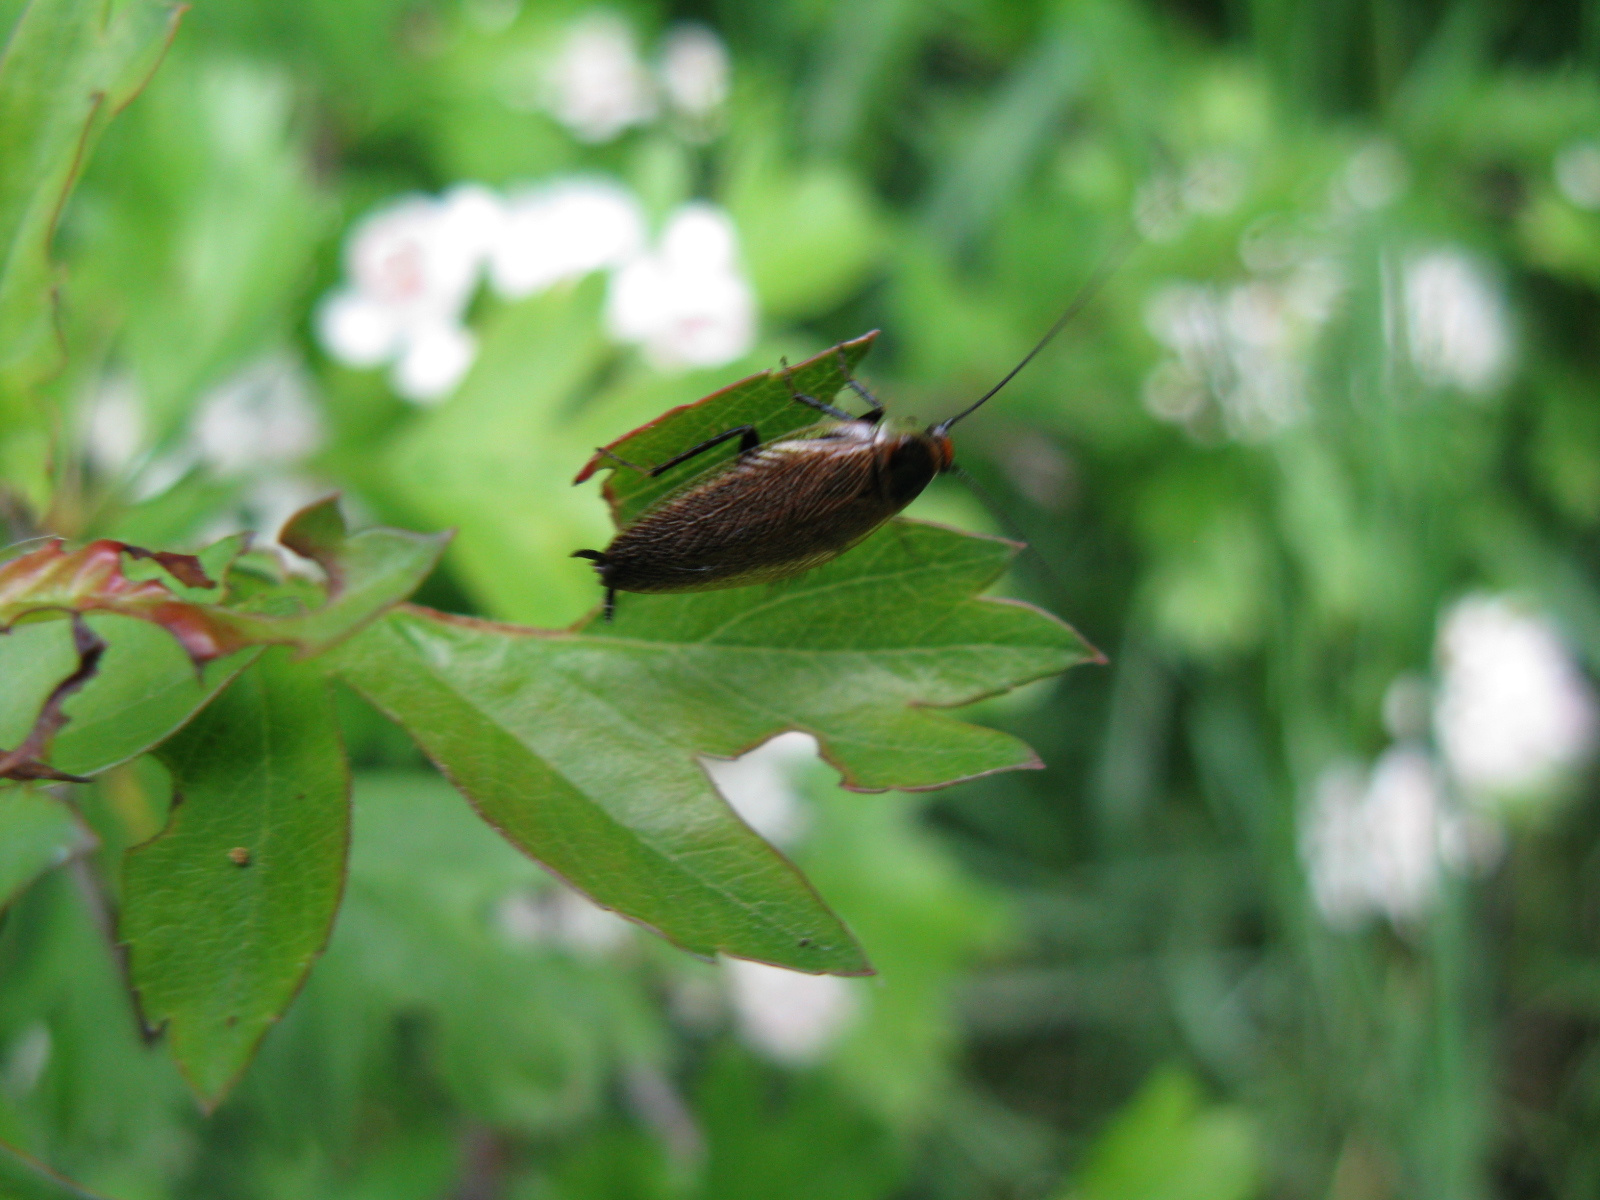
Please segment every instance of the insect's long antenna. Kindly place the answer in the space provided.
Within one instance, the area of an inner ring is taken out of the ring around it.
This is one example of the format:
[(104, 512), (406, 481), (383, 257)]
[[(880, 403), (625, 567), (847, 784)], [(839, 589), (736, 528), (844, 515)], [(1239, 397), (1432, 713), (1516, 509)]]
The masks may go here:
[(1129, 231), (1109, 251), (1063, 313), (1033, 348), (996, 384), (967, 408), (934, 426), (932, 432), (940, 436), (958, 422), (974, 412), (1000, 391), (1050, 343), (1083, 309), (1131, 251), (1136, 241), (1133, 231)]

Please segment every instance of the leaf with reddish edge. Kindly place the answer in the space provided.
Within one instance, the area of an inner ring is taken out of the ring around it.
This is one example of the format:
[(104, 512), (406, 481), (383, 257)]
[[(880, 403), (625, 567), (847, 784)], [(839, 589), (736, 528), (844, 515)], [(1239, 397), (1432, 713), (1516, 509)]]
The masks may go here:
[(124, 571), (123, 556), (153, 560), (187, 588), (214, 586), (199, 557), (146, 550), (103, 538), (71, 551), (57, 538), (0, 566), (0, 632), (20, 621), (93, 611), (113, 612), (146, 620), (165, 628), (181, 644), (197, 667), (253, 644), (290, 644), (306, 656), (326, 649), (411, 593), (436, 563), (450, 535), (423, 535), (379, 528), (348, 536), (333, 495), (293, 516), (281, 535), (285, 545), (315, 560), (328, 576), (327, 602), (319, 607), (295, 614), (267, 614), (185, 599), (157, 578), (133, 579)]
[(285, 649), (270, 649), (190, 723), (155, 752), (172, 774), (175, 804), (165, 830), (126, 855), (120, 937), (128, 946), (130, 976), (147, 1023), (164, 1026), (179, 1067), (207, 1109), (221, 1100), (251, 1058), (262, 1036), (289, 1005), (326, 941), (342, 894), (349, 835), (349, 775), (327, 684), (315, 666), (294, 661)]
[(217, 587), (219, 583), (208, 576), (199, 558), (195, 556), (181, 553), (152, 551), (123, 543), (123, 552), (136, 559), (148, 559), (157, 563), (187, 587), (210, 590)]
[[(95, 678), (66, 702), (65, 712), (71, 719), (55, 738), (49, 761), (58, 770), (88, 777), (143, 753), (179, 729), (265, 649), (255, 645), (205, 664), (198, 672), (182, 648), (157, 625), (116, 614), (91, 613), (84, 618), (108, 644)], [(27, 636), (30, 643), (60, 628), (59, 621), (19, 626), (6, 640)]]
[(591, 897), (702, 955), (719, 952), (811, 972), (849, 974), (867, 969), (861, 951), (799, 873), (740, 822), (715, 793), (697, 758), (733, 757), (788, 729), (812, 732), (848, 787), (860, 790), (935, 788), (990, 772), (1040, 766), (1031, 749), (1014, 737), (940, 712), (1099, 657), (1069, 626), (1030, 606), (975, 595), (1002, 574), (1016, 545), (920, 523), (899, 522), (835, 561), (796, 579), (760, 588), (629, 598), (613, 623), (556, 633), (403, 608), (331, 652), (325, 665), (403, 726), (495, 829)]
[(77, 655), (77, 666), (54, 687), (42, 705), (30, 730), (21, 742), (11, 751), (0, 751), (0, 779), (19, 780), (54, 780), (70, 782), (87, 782), (86, 778), (57, 770), (43, 761), (54, 736), (69, 719), (63, 712), (63, 703), (96, 675), (99, 661), (107, 644), (90, 629), (79, 613), (72, 613), (73, 646)]
[(847, 376), (866, 355), (878, 335), (877, 330), (827, 350), (787, 369), (781, 368), (752, 375), (691, 404), (679, 406), (614, 441), (591, 457), (573, 482), (581, 484), (602, 468), (612, 470), (602, 490), (620, 529), (663, 498), (736, 455), (738, 443), (731, 441), (653, 478), (643, 472), (620, 465), (617, 459), (648, 468), (730, 429), (749, 424), (755, 427), (763, 442), (827, 419), (823, 413), (792, 398), (795, 391), (848, 410), (861, 407), (859, 400), (837, 403), (835, 399), (847, 385)]
[(302, 657), (323, 652), (409, 596), (435, 566), (453, 534), (449, 532), (427, 535), (378, 527), (349, 536), (338, 506), (338, 496), (332, 495), (308, 506), (287, 521), (278, 539), (288, 549), (318, 563), (327, 577), (327, 601), (321, 607), (287, 617), (228, 610), (228, 618), (241, 643), (294, 644)]
[[(117, 612), (151, 621), (167, 629), (181, 643), (197, 666), (243, 646), (224, 619), (213, 618), (207, 607), (180, 600), (165, 584), (156, 579), (132, 580), (123, 571), (122, 554), (155, 559), (171, 571), (167, 561), (189, 556), (158, 555), (108, 539), (99, 539), (70, 552), (62, 539), (56, 538), (0, 567), (0, 630), (9, 629), (20, 620), (35, 615), (46, 617), (95, 611)], [(182, 568), (191, 578), (205, 575), (196, 558)]]

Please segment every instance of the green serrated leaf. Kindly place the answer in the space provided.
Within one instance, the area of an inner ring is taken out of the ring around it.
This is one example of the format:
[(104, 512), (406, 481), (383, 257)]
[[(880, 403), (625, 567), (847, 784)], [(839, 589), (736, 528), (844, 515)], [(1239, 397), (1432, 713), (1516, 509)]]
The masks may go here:
[(0, 1142), (0, 1196), (5, 1200), (103, 1200), (98, 1194), (89, 1192), (71, 1181), (64, 1178), (29, 1156)]
[(227, 619), (243, 640), (296, 644), (302, 657), (321, 652), (410, 595), (437, 563), (451, 537), (449, 533), (427, 535), (379, 527), (348, 536), (334, 495), (297, 512), (285, 525), (278, 538), (289, 549), (320, 564), (329, 580), (328, 602), (299, 616), (284, 617), (231, 612)]
[(37, 877), (94, 845), (94, 838), (67, 806), (53, 797), (31, 787), (0, 789), (0, 910), (6, 907)]
[[(55, 739), (49, 762), (59, 770), (74, 775), (90, 775), (137, 756), (175, 731), (260, 652), (254, 647), (212, 662), (197, 672), (188, 655), (170, 635), (148, 622), (117, 614), (93, 613), (84, 619), (107, 646), (96, 675), (63, 705), (69, 721)], [(25, 736), (49, 693), (73, 668), (75, 657), (71, 627), (65, 620), (19, 625), (0, 638), (0, 677), (7, 684), (0, 692), (0, 746), (13, 747)]]
[[(180, 728), (260, 654), (260, 647), (250, 647), (210, 662), (197, 671), (179, 644), (161, 629), (146, 622), (115, 614), (92, 614), (86, 621), (108, 644), (96, 677), (64, 705), (70, 722), (56, 737), (50, 762), (60, 770), (77, 775), (91, 775), (139, 756)], [(18, 628), (12, 636), (48, 631), (71, 644), (65, 623), (52, 622)]]
[(1068, 626), (1024, 604), (973, 598), (1004, 569), (1014, 547), (939, 527), (898, 522), (832, 564), (777, 586), (675, 596), (629, 597), (615, 626), (555, 634), (408, 609), (395, 613), (331, 654), (327, 664), (403, 726), (490, 821), (518, 846), (594, 898), (699, 953), (721, 952), (813, 972), (856, 973), (867, 967), (853, 941), (791, 866), (739, 822), (712, 788), (695, 756), (734, 756), (787, 729), (809, 730), (853, 788), (934, 787), (992, 771), (1037, 765), (1031, 750), (1010, 735), (969, 725), (927, 707), (960, 704), (1064, 669), (1095, 654)]
[(53, 308), (54, 273), (48, 249), (58, 215), (93, 142), (107, 120), (134, 96), (153, 69), (174, 30), (182, 6), (155, 0), (134, 0), (114, 6), (102, 0), (33, 0), (22, 14), (0, 59), (0, 376), (27, 383), (50, 369), (55, 359)]
[(733, 815), (689, 756), (609, 707), (581, 681), (587, 648), (578, 639), (540, 636), (539, 632), (411, 611), (394, 614), (336, 653), (335, 670), (407, 730), (488, 821), (515, 844), (597, 901), (660, 932), (692, 952), (708, 956), (720, 951), (817, 972), (864, 973), (869, 968), (853, 940), (793, 868)]
[(163, 834), (130, 852), (126, 861), (121, 936), (129, 948), (129, 970), (148, 1023), (166, 1026), (175, 1059), (206, 1106), (217, 1104), (246, 1065), (265, 1031), (286, 1009), (327, 939), (340, 898), (348, 846), (349, 778), (326, 685), (314, 668), (292, 662), (286, 649), (272, 649), (189, 726), (157, 751), (174, 780), (174, 811)]
[[(766, 371), (739, 381), (692, 404), (680, 406), (609, 444), (605, 449), (624, 461), (647, 467), (662, 462), (726, 430), (747, 424), (755, 426), (763, 441), (816, 423), (822, 417), (814, 408), (793, 400), (791, 389), (829, 403), (846, 385), (846, 371), (852, 372), (871, 347), (877, 335), (875, 331), (821, 353), (790, 368)], [(576, 477), (580, 483), (602, 468), (611, 470), (603, 489), (618, 526), (626, 526), (659, 500), (738, 453), (737, 443), (731, 442), (653, 478), (642, 472), (621, 467), (599, 452)]]

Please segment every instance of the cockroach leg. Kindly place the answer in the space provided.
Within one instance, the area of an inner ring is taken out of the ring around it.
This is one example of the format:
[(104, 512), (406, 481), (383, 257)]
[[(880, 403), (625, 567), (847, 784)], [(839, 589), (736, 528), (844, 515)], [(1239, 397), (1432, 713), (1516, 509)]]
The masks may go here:
[(745, 424), (731, 428), (701, 443), (646, 471), (649, 477), (658, 477), (666, 471), (736, 437), (740, 438), (740, 453), (745, 453), (760, 445), (760, 437), (754, 425)]
[(608, 558), (604, 552), (588, 549), (581, 549), (573, 552), (570, 557), (586, 559), (596, 564), (602, 583), (606, 585), (605, 597), (603, 607), (603, 618), (606, 623), (611, 623), (614, 614), (615, 606), (616, 588), (609, 585), (607, 568)]
[(836, 347), (836, 355), (838, 359), (840, 372), (849, 388), (869, 406), (870, 412), (863, 419), (875, 424), (883, 419), (884, 407), (869, 390), (852, 376), (848, 361), (843, 352), (842, 347)]
[(785, 358), (780, 360), (784, 380), (789, 389), (792, 399), (840, 420), (853, 421), (858, 419), (849, 413), (809, 395), (800, 393), (793, 384), (791, 370)]

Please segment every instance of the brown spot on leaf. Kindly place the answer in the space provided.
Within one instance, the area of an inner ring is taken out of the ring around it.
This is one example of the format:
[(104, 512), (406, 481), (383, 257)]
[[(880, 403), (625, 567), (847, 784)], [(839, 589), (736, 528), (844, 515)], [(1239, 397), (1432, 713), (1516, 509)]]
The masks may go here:
[(251, 865), (252, 857), (249, 849), (241, 846), (230, 849), (227, 853), (227, 857), (238, 866), (245, 867)]

